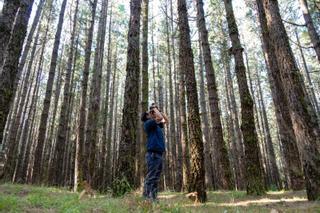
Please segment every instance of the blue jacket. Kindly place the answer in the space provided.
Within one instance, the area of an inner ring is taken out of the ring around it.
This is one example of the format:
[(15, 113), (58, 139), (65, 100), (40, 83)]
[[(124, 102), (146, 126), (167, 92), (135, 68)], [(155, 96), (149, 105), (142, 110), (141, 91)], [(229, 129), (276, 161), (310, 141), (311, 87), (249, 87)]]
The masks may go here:
[(155, 120), (151, 119), (150, 119), (144, 122), (144, 129), (147, 135), (147, 151), (152, 152), (164, 153), (165, 149), (164, 136), (162, 128), (163, 128), (163, 124), (157, 124)]

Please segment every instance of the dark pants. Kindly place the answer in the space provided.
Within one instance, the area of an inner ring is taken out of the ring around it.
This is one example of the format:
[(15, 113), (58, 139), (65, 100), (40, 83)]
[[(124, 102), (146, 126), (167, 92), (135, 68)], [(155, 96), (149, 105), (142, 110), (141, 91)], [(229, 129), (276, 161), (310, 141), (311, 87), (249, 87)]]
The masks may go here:
[(143, 196), (148, 199), (155, 200), (157, 196), (158, 186), (159, 181), (162, 170), (162, 163), (163, 159), (161, 154), (151, 152), (147, 152), (146, 156), (147, 170), (147, 175), (145, 179)]

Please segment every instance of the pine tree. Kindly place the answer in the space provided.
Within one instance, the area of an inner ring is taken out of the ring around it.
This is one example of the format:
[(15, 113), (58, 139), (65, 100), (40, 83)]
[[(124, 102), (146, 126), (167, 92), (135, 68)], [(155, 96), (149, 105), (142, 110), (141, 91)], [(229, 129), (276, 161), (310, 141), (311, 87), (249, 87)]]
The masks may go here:
[(271, 42), (273, 45), (278, 64), (284, 91), (288, 98), (289, 110), (297, 141), (303, 148), (302, 153), (302, 159), (307, 191), (308, 200), (315, 200), (319, 198), (320, 194), (320, 179), (318, 178), (320, 175), (320, 156), (317, 143), (319, 143), (320, 135), (320, 129), (317, 121), (315, 112), (307, 95), (302, 83), (302, 78), (300, 74), (291, 48), (289, 43), (289, 39), (283, 24), (282, 21), (277, 0), (264, 0), (263, 4), (266, 16), (268, 29), (270, 34)]
[(139, 101), (139, 90), (140, 62), (139, 58), (140, 22), (141, 0), (132, 0), (130, 3), (130, 16), (128, 38), (127, 61), (126, 72), (126, 76), (124, 96), (124, 100), (122, 121), (120, 139), (119, 148), (118, 169), (117, 167), (116, 177), (118, 180), (127, 182), (131, 187), (134, 186), (135, 162), (136, 150), (137, 136), (137, 132)]
[(190, 135), (189, 141), (190, 143), (190, 154), (191, 160), (190, 175), (188, 189), (189, 192), (197, 191), (199, 202), (205, 202), (207, 198), (205, 188), (204, 152), (202, 137), (202, 134), (200, 118), (198, 102), (197, 86), (196, 84), (194, 64), (193, 55), (191, 47), (190, 30), (188, 20), (188, 16), (186, 4), (186, 0), (178, 0), (178, 15), (179, 37), (179, 63), (180, 69), (184, 71), (184, 73), (186, 84), (186, 88), (188, 108), (188, 120)]
[(40, 123), (39, 130), (38, 141), (36, 147), (35, 159), (34, 163), (33, 172), (34, 176), (33, 177), (33, 183), (40, 183), (43, 174), (42, 167), (43, 157), (42, 153), (46, 135), (47, 125), (49, 113), (53, 86), (57, 63), (58, 57), (58, 50), (59, 50), (61, 34), (64, 20), (64, 16), (66, 8), (67, 0), (63, 0), (60, 11), (56, 34), (55, 33), (54, 46), (52, 52), (48, 79), (47, 84), (46, 91)]
[(255, 126), (253, 108), (253, 101), (251, 95), (250, 95), (246, 77), (246, 70), (243, 59), (243, 49), (240, 42), (238, 29), (234, 15), (232, 3), (232, 0), (224, 0), (225, 7), (227, 20), (228, 24), (229, 34), (232, 44), (230, 51), (230, 53), (234, 55), (235, 61), (235, 66), (236, 74), (240, 92), (241, 112), (241, 128), (244, 140), (245, 152), (245, 157), (247, 189), (247, 194), (255, 194), (259, 195), (264, 193), (264, 188), (262, 176), (261, 171), (261, 166), (259, 160), (259, 156), (258, 139), (255, 130)]
[[(2, 141), (3, 132), (7, 119), (11, 105), (14, 99), (14, 95), (16, 91), (15, 83), (17, 80), (17, 73), (19, 61), (20, 56), (22, 51), (24, 39), (25, 39), (27, 31), (27, 27), (31, 12), (33, 1), (29, 0), (21, 2), (19, 11), (17, 14), (16, 20), (12, 30), (12, 34), (8, 43), (7, 50), (4, 56), (4, 62), (0, 69), (0, 141)], [(15, 143), (10, 143), (8, 150), (8, 158), (4, 169), (6, 178), (9, 181), (13, 175), (15, 164)]]

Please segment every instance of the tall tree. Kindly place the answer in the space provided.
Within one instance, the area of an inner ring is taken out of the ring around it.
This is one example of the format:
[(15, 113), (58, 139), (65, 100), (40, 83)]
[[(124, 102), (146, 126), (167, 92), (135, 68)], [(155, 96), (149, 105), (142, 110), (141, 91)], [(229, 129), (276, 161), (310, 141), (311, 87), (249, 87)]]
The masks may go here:
[(235, 63), (235, 67), (238, 84), (239, 85), (241, 109), (241, 128), (243, 136), (245, 148), (245, 156), (247, 189), (247, 194), (255, 194), (259, 195), (264, 193), (264, 186), (262, 178), (261, 170), (261, 166), (259, 160), (259, 154), (258, 139), (256, 134), (255, 127), (253, 108), (253, 101), (249, 91), (246, 75), (246, 70), (243, 59), (243, 49), (240, 42), (238, 29), (233, 10), (232, 0), (224, 0), (229, 32), (229, 36), (231, 40), (232, 46), (229, 52), (234, 55)]
[(168, 133), (167, 131), (169, 146), (170, 144), (170, 152), (171, 162), (169, 168), (173, 171), (172, 176), (172, 183), (175, 190), (179, 191), (181, 188), (181, 186), (176, 184), (176, 146), (175, 125), (174, 103), (173, 84), (173, 79), (172, 81), (173, 76), (172, 67), (173, 69), (172, 62), (172, 52), (173, 46), (171, 47), (170, 43), (172, 44), (170, 41), (170, 33), (174, 33), (170, 31), (169, 19), (168, 10), (168, 2), (166, 2), (165, 5), (165, 12), (166, 18), (165, 22), (166, 36), (166, 43), (168, 63), (167, 65), (169, 85), (169, 103), (170, 101), (169, 108), (169, 120), (170, 118)]
[(320, 61), (320, 39), (315, 27), (311, 16), (309, 11), (308, 4), (307, 0), (299, 0), (301, 9), (302, 9), (303, 15), (308, 31), (309, 35), (317, 56), (319, 63)]
[(193, 53), (191, 47), (190, 28), (189, 28), (187, 7), (185, 0), (178, 0), (178, 15), (179, 37), (179, 66), (184, 72), (185, 79), (186, 83), (186, 87), (188, 108), (188, 120), (190, 135), (190, 152), (191, 160), (190, 175), (189, 184), (188, 188), (189, 192), (196, 191), (198, 194), (198, 198), (200, 202), (205, 202), (207, 198), (205, 188), (204, 152), (201, 126), (198, 102), (197, 86), (196, 84), (194, 64)]
[(62, 162), (61, 158), (63, 158), (64, 150), (65, 143), (71, 143), (66, 139), (67, 130), (68, 118), (69, 120), (68, 114), (71, 109), (69, 109), (70, 105), (69, 104), (71, 96), (70, 85), (72, 88), (71, 81), (71, 77), (73, 57), (74, 53), (75, 41), (75, 34), (76, 34), (78, 19), (77, 21), (78, 14), (79, 0), (76, 0), (75, 10), (74, 12), (72, 30), (70, 41), (70, 47), (68, 55), (66, 72), (65, 73), (65, 79), (63, 99), (61, 106), (60, 116), (58, 129), (57, 132), (57, 137), (55, 146), (56, 154), (56, 161), (53, 165), (55, 171), (54, 176), (55, 176), (54, 181), (56, 184), (61, 185), (63, 184), (62, 177)]
[(302, 83), (302, 79), (289, 43), (289, 39), (282, 21), (277, 0), (263, 0), (263, 4), (265, 11), (267, 21), (267, 25), (269, 30), (271, 41), (273, 45), (279, 68), (281, 79), (284, 87), (284, 91), (288, 99), (289, 107), (289, 111), (293, 125), (293, 127), (298, 143), (300, 143), (303, 148), (302, 153), (302, 159), (305, 178), (307, 191), (308, 200), (315, 200), (319, 198), (320, 194), (320, 154), (318, 148), (320, 137), (320, 131), (315, 112), (307, 95)]
[[(142, 5), (142, 42), (141, 40), (142, 46), (142, 68), (141, 72), (142, 76), (142, 92), (141, 111), (143, 112), (147, 110), (148, 110), (149, 87), (149, 83), (148, 68), (149, 65), (148, 60), (149, 60), (148, 55), (148, 31), (149, 9), (149, 0), (143, 0)], [(143, 131), (141, 134), (142, 141), (141, 139), (139, 154), (140, 152), (139, 159), (139, 163), (142, 164), (139, 168), (140, 173), (140, 177), (143, 177), (145, 171), (144, 170), (144, 166), (142, 166), (144, 163), (144, 153), (146, 141), (146, 136), (142, 126), (141, 131)], [(141, 179), (140, 181), (142, 183), (143, 183)]]
[(125, 87), (124, 96), (123, 114), (122, 119), (120, 142), (119, 147), (119, 151), (118, 166), (116, 174), (117, 179), (120, 180), (127, 181), (132, 187), (134, 184), (135, 164), (135, 160), (137, 136), (138, 113), (139, 109), (139, 90), (140, 62), (139, 58), (140, 22), (141, 0), (132, 0), (130, 3), (130, 16), (128, 38), (127, 58)]
[(64, 16), (66, 8), (67, 0), (63, 0), (61, 7), (57, 28), (54, 40), (54, 46), (52, 52), (48, 79), (47, 84), (42, 113), (41, 114), (40, 127), (39, 125), (37, 144), (36, 146), (35, 157), (33, 172), (34, 175), (33, 180), (34, 183), (39, 183), (41, 179), (42, 175), (42, 168), (43, 156), (42, 154), (45, 141), (47, 126), (48, 119), (50, 107), (52, 92), (53, 85), (55, 76), (58, 57), (58, 53), (61, 39), (61, 34), (64, 20)]
[(232, 177), (226, 144), (223, 138), (223, 134), (218, 100), (219, 100), (216, 82), (215, 73), (212, 62), (210, 46), (208, 40), (208, 32), (206, 28), (206, 24), (204, 15), (203, 2), (202, 0), (197, 0), (197, 23), (200, 34), (200, 39), (203, 52), (203, 55), (207, 78), (208, 82), (207, 85), (209, 96), (210, 114), (213, 127), (213, 142), (215, 153), (214, 151), (215, 160), (218, 176), (217, 180), (218, 188), (227, 189), (233, 188), (233, 184)]
[(202, 51), (200, 39), (199, 40), (199, 64), (200, 86), (200, 101), (199, 99), (200, 105), (200, 112), (203, 131), (204, 137), (204, 159), (205, 169), (206, 181), (206, 185), (208, 189), (212, 189), (213, 187), (213, 170), (214, 168), (212, 162), (213, 164), (212, 157), (212, 147), (209, 126), (210, 128), (209, 121), (207, 111), (206, 97), (205, 92), (204, 71), (203, 62)]
[(305, 76), (307, 83), (311, 100), (312, 104), (313, 103), (317, 116), (318, 114), (318, 119), (320, 119), (320, 111), (319, 106), (315, 93), (313, 84), (311, 78), (309, 70), (307, 64), (305, 56), (303, 51), (302, 48), (299, 36), (296, 28), (295, 30), (295, 35), (297, 42), (298, 46), (297, 44), (301, 57), (303, 66), (305, 72)]
[(267, 117), (267, 113), (263, 97), (263, 94), (261, 84), (260, 75), (259, 70), (256, 70), (258, 90), (260, 98), (262, 115), (263, 120), (265, 128), (265, 135), (266, 141), (265, 139), (266, 145), (266, 149), (269, 160), (271, 175), (272, 184), (275, 184), (278, 190), (282, 188), (280, 180), (280, 176), (278, 168), (276, 163), (276, 159), (275, 155), (274, 146), (272, 141), (268, 118)]
[(97, 4), (98, 0), (94, 0), (91, 4), (91, 17), (89, 25), (88, 32), (86, 40), (85, 53), (85, 59), (83, 71), (82, 75), (83, 75), (81, 83), (81, 89), (80, 110), (79, 115), (78, 140), (77, 144), (78, 148), (78, 153), (79, 153), (77, 161), (79, 172), (78, 179), (80, 180), (85, 179), (89, 182), (88, 175), (88, 170), (86, 161), (84, 148), (85, 144), (85, 131), (86, 117), (87, 113), (86, 112), (88, 83), (89, 77), (89, 72), (90, 64), (92, 49), (93, 36), (96, 14)]
[(102, 5), (97, 36), (97, 43), (96, 47), (95, 52), (91, 82), (89, 103), (87, 123), (86, 134), (85, 149), (86, 157), (88, 165), (89, 173), (87, 181), (94, 186), (96, 186), (97, 182), (96, 183), (97, 177), (95, 173), (95, 167), (97, 160), (98, 133), (98, 120), (99, 120), (101, 88), (102, 67), (103, 61), (106, 30), (107, 15), (108, 7), (108, 0), (103, 0)]
[[(15, 84), (17, 76), (18, 65), (21, 52), (23, 47), (23, 43), (27, 32), (27, 27), (31, 12), (33, 1), (31, 0), (27, 0), (20, 3), (20, 8), (17, 14), (16, 20), (12, 30), (12, 35), (8, 43), (7, 50), (4, 57), (4, 62), (0, 69), (0, 141), (2, 141), (3, 132), (7, 120), (7, 116), (9, 113), (10, 107), (14, 99), (15, 90), (16, 90)], [(8, 158), (5, 167), (5, 173), (7, 178), (10, 179), (11, 175), (13, 174), (15, 162), (14, 157), (15, 153), (14, 152), (15, 143), (10, 143), (8, 151)]]
[[(106, 75), (105, 94), (104, 112), (103, 131), (103, 135), (102, 140), (103, 144), (102, 157), (103, 158), (102, 169), (106, 170), (110, 170), (110, 166), (111, 166), (110, 162), (111, 148), (111, 140), (112, 139), (107, 136), (107, 128), (110, 128), (110, 123), (107, 127), (108, 121), (108, 119), (110, 115), (109, 110), (109, 98), (111, 73), (111, 69), (112, 51), (111, 52), (112, 44), (112, 29), (113, 25), (112, 16), (112, 6), (111, 4), (110, 19), (109, 24), (108, 43), (107, 52), (108, 56), (107, 57)], [(111, 180), (111, 174), (104, 172), (105, 176), (105, 184), (110, 184)]]
[(283, 148), (284, 159), (288, 170), (289, 180), (289, 188), (296, 190), (302, 190), (304, 183), (298, 148), (296, 138), (294, 134), (294, 131), (289, 112), (288, 100), (284, 92), (283, 85), (281, 78), (278, 73), (279, 73), (279, 69), (278, 64), (274, 50), (271, 41), (264, 9), (263, 6), (263, 2), (260, 0), (256, 0), (257, 5), (258, 13), (262, 35), (263, 49), (265, 53), (264, 55), (266, 60), (268, 76), (271, 88), (272, 96), (275, 108), (280, 137), (280, 142)]

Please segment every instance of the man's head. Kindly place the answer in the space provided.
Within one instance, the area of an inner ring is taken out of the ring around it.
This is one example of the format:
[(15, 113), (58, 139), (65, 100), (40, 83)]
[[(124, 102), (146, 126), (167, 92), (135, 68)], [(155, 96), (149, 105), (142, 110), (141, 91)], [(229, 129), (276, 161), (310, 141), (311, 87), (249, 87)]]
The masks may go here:
[(144, 122), (150, 119), (151, 117), (150, 113), (146, 112), (143, 112), (141, 116), (141, 121)]

